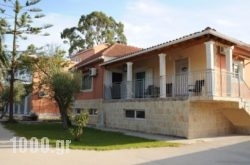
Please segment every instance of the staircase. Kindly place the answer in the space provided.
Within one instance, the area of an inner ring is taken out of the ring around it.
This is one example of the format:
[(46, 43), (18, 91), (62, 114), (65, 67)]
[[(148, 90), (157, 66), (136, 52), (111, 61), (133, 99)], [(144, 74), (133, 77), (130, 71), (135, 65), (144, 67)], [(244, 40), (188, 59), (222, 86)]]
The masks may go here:
[(240, 101), (239, 104), (239, 108), (227, 108), (221, 109), (221, 113), (234, 125), (236, 133), (250, 134), (250, 102), (242, 101)]

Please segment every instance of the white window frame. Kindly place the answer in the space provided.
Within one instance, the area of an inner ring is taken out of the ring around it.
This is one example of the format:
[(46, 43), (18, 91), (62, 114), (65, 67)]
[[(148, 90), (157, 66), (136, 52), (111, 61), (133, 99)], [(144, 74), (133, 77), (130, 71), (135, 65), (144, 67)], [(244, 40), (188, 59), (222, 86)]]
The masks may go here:
[[(124, 115), (126, 119), (137, 119), (142, 120), (146, 119), (146, 114), (145, 110), (135, 109), (124, 109)], [(133, 117), (127, 117), (126, 115), (126, 111), (133, 111)], [(144, 112), (144, 118), (137, 117), (137, 112), (141, 112), (140, 111)]]
[(90, 108), (88, 111), (90, 116), (97, 116), (98, 114), (98, 109), (94, 108)]
[[(240, 79), (240, 80), (244, 79), (243, 75), (244, 77), (243, 70), (243, 64), (239, 61), (233, 61), (232, 71), (233, 73), (233, 78), (236, 79)], [(238, 70), (239, 73), (235, 73), (235, 71), (234, 67), (237, 66), (239, 67)], [(235, 75), (239, 74), (238, 75), (238, 76)]]
[(88, 73), (84, 73), (82, 74), (81, 83), (81, 91), (84, 92), (92, 92), (93, 90), (93, 77), (90, 76), (91, 80), (89, 81), (91, 81), (91, 85), (90, 89), (82, 89), (83, 87), (83, 77), (88, 75), (89, 77), (89, 74)]

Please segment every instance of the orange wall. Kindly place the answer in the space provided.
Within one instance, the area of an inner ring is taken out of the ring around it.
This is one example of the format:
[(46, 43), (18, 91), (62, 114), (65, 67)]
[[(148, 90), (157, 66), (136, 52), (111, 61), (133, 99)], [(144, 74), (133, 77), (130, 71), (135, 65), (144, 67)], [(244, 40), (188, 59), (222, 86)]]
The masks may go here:
[(250, 71), (250, 60), (245, 60), (244, 64), (245, 64), (244, 68), (243, 69), (243, 76), (245, 81), (250, 88), (250, 75), (249, 77)]
[(32, 108), (33, 112), (37, 113), (38, 114), (59, 114), (59, 109), (56, 102), (53, 100), (49, 98), (39, 98), (37, 94), (33, 94), (32, 97)]
[[(148, 53), (147, 55), (143, 56), (139, 56), (132, 59), (128, 60), (127, 61), (133, 62), (133, 72), (139, 71), (140, 70), (144, 70), (151, 69), (153, 73), (153, 78), (159, 78), (159, 58), (158, 54), (161, 53), (165, 53), (166, 55), (166, 73), (167, 75), (171, 75), (175, 74), (175, 61), (177, 60), (189, 58), (189, 70), (190, 72), (195, 71), (204, 71), (206, 68), (206, 57), (205, 44), (203, 43), (184, 48), (178, 48), (168, 49), (170, 50), (154, 53), (156, 52)], [(110, 65), (107, 69), (112, 71), (113, 70), (120, 70), (122, 73), (122, 66), (126, 64), (126, 61), (125, 61), (124, 61), (119, 64), (114, 65), (114, 66)]]
[(36, 73), (33, 74), (33, 88), (31, 100), (31, 105), (32, 111), (38, 114), (59, 114), (59, 109), (57, 104), (54, 99), (50, 98), (40, 98), (38, 95), (39, 87), (38, 89), (39, 82), (42, 78), (43, 75), (36, 72)]
[(82, 68), (83, 73), (84, 72), (88, 71), (88, 69), (93, 67), (97, 68), (97, 75), (93, 77), (93, 82), (92, 91), (81, 91), (75, 95), (76, 99), (77, 100), (94, 99), (98, 99), (103, 98), (103, 78), (104, 72), (103, 68), (100, 67), (100, 62), (98, 63)]

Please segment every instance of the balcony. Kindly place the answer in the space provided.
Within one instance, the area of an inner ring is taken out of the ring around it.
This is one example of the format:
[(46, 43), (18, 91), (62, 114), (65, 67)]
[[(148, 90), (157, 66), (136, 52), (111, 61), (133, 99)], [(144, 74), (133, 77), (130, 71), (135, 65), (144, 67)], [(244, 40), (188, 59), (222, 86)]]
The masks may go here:
[[(178, 98), (207, 99), (211, 99), (218, 98), (222, 99), (229, 98), (242, 98), (246, 99), (250, 98), (250, 91), (247, 85), (243, 79), (237, 74), (229, 73), (218, 70), (205, 70), (203, 71), (191, 72), (183, 74), (179, 74), (162, 76), (158, 78), (154, 79), (138, 79), (131, 82), (127, 81), (117, 82), (110, 85), (104, 85), (104, 98), (107, 100), (135, 99), (162, 98)], [(163, 86), (162, 82), (167, 82)]]

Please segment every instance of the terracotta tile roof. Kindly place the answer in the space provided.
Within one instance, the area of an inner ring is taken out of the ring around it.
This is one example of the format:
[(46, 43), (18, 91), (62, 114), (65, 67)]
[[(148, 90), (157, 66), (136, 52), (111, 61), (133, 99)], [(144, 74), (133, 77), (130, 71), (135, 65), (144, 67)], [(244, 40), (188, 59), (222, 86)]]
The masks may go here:
[(104, 56), (111, 57), (121, 57), (126, 55), (129, 54), (133, 53), (137, 51), (139, 51), (142, 49), (133, 46), (129, 46), (124, 44), (116, 43), (111, 45), (110, 45), (106, 48), (94, 54), (75, 65), (74, 67), (79, 68), (87, 64), (88, 64), (93, 61), (97, 61), (103, 59), (102, 57)]
[(107, 49), (103, 52), (104, 57), (105, 56), (112, 57), (119, 57), (132, 53), (136, 52), (142, 49), (140, 49), (140, 48), (132, 46), (125, 45), (125, 44), (116, 43), (112, 45)]
[(165, 42), (151, 47), (146, 48), (136, 52), (127, 54), (121, 57), (111, 60), (107, 61), (100, 65), (106, 65), (126, 59), (140, 55), (155, 50), (165, 47), (169, 46), (196, 38), (208, 35), (216, 36), (214, 37), (220, 38), (229, 42), (233, 44), (234, 45), (238, 45), (245, 46), (250, 48), (249, 45), (243, 42), (225, 35), (218, 32), (215, 29), (208, 27), (203, 30), (198, 32), (192, 33), (176, 39)]
[(79, 51), (76, 53), (70, 56), (70, 57), (74, 57), (79, 55), (85, 53), (92, 51), (97, 52), (103, 49), (104, 48), (109, 46), (109, 44), (103, 43), (105, 44), (101, 44), (88, 49), (84, 49)]

